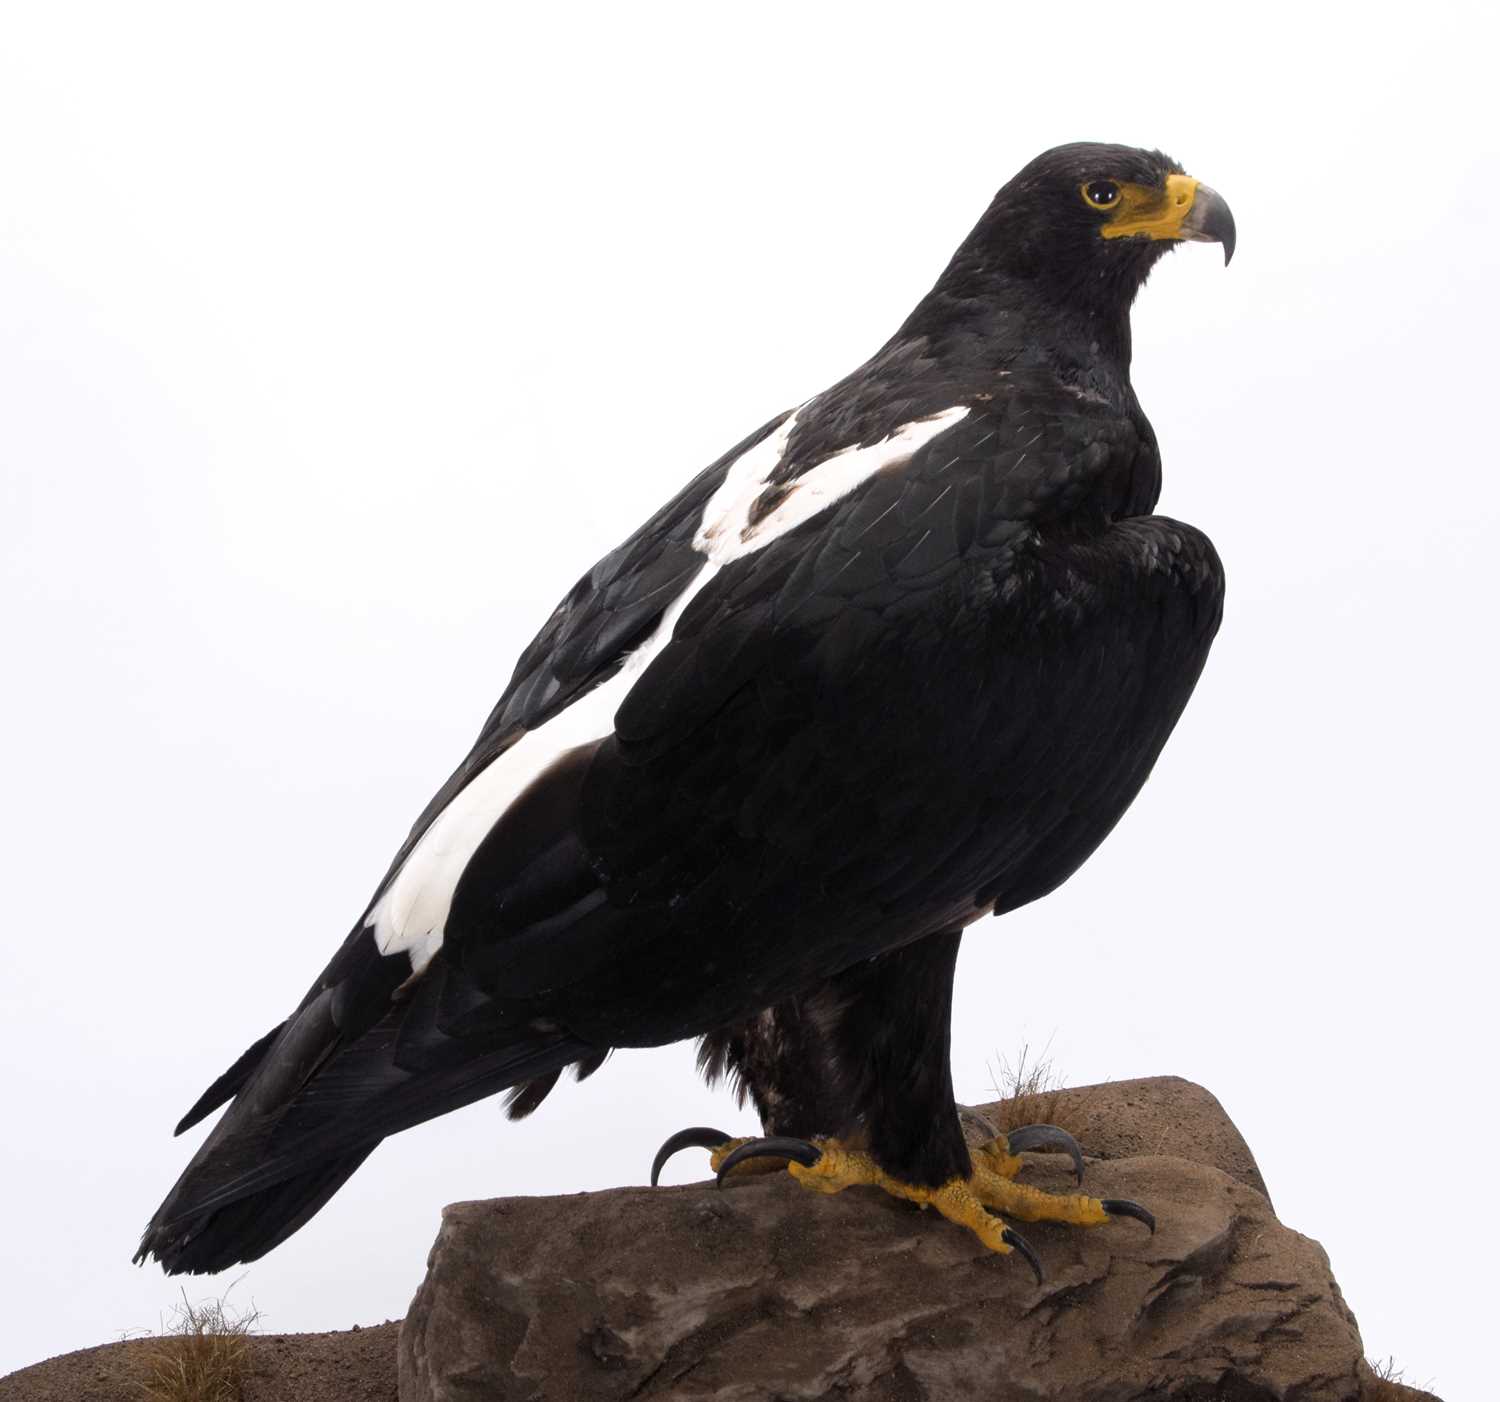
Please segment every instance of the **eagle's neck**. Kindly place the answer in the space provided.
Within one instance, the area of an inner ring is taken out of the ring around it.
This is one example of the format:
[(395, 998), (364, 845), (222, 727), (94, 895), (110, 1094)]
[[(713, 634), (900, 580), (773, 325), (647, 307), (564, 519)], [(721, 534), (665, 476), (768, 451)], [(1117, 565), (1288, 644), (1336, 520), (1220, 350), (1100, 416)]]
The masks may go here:
[(1128, 303), (1106, 298), (1053, 300), (1045, 291), (1001, 272), (967, 268), (960, 277), (945, 275), (909, 315), (889, 344), (922, 341), (933, 359), (951, 364), (958, 376), (965, 379), (1021, 369), (1050, 370), (1069, 383), (1086, 383), (1097, 392), (1114, 397), (1128, 397), (1132, 345)]
[(1113, 383), (1128, 393), (1132, 347), (1129, 309), (1153, 266), (1170, 245), (1148, 240), (1129, 240), (1106, 251), (1092, 238), (1075, 246), (1038, 238), (1002, 239), (1000, 228), (1008, 222), (999, 200), (955, 253), (939, 280), (908, 317), (892, 341), (923, 337), (937, 355), (970, 362), (974, 369), (994, 371), (1022, 366), (1057, 369), (1065, 378)]

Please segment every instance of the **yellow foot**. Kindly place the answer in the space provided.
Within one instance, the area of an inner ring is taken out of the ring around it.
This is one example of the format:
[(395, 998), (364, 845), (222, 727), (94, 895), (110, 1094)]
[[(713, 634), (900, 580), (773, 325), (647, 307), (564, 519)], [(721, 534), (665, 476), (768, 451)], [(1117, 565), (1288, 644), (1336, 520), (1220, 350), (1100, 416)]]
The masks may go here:
[[(853, 1186), (875, 1186), (895, 1197), (936, 1208), (945, 1218), (969, 1229), (989, 1249), (1003, 1255), (1017, 1249), (1028, 1261), (1040, 1282), (1043, 1274), (1038, 1256), (1021, 1235), (1005, 1223), (1000, 1213), (1025, 1221), (1048, 1221), (1080, 1226), (1099, 1226), (1116, 1216), (1135, 1217), (1155, 1232), (1155, 1220), (1146, 1209), (1126, 1200), (1101, 1200), (1079, 1194), (1052, 1194), (1011, 1181), (1022, 1164), (1015, 1150), (1036, 1141), (1020, 1130), (1004, 1144), (997, 1139), (971, 1150), (971, 1173), (936, 1186), (911, 1184), (887, 1174), (866, 1151), (846, 1147), (835, 1140), (808, 1141), (791, 1138), (747, 1140), (726, 1154), (716, 1155), (718, 1180), (758, 1157), (787, 1163), (790, 1174), (805, 1187), (831, 1195)], [(1049, 1147), (1070, 1147), (1076, 1164), (1082, 1165), (1076, 1146), (1066, 1135), (1047, 1139)]]
[(1052, 1221), (1081, 1226), (1100, 1226), (1112, 1216), (1128, 1216), (1144, 1222), (1154, 1234), (1155, 1219), (1146, 1209), (1126, 1200), (1101, 1200), (1080, 1194), (1050, 1194), (1012, 1181), (1022, 1165), (1019, 1153), (1042, 1148), (1063, 1150), (1072, 1157), (1076, 1180), (1081, 1184), (1084, 1167), (1082, 1154), (1072, 1136), (1052, 1125), (1031, 1125), (971, 1148), (972, 1187), (986, 1206), (1023, 1221)]
[(1000, 1218), (988, 1212), (970, 1182), (957, 1177), (935, 1187), (909, 1183), (887, 1174), (866, 1151), (844, 1147), (834, 1140), (822, 1140), (813, 1146), (818, 1152), (811, 1162), (793, 1158), (788, 1164), (788, 1171), (802, 1186), (824, 1194), (835, 1194), (851, 1186), (872, 1185), (893, 1196), (936, 1209), (946, 1219), (971, 1230), (988, 1249), (1004, 1255), (1018, 1249), (1041, 1279), (1041, 1267), (1031, 1247)]

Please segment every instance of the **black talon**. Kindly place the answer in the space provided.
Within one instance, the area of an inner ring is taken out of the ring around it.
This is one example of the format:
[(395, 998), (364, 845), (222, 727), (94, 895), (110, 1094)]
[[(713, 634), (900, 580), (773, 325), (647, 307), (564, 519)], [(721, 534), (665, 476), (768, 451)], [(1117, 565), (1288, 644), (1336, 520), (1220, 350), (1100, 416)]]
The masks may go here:
[(1127, 1200), (1101, 1200), (1100, 1205), (1108, 1215), (1134, 1218), (1144, 1223), (1154, 1236), (1156, 1229), (1156, 1220), (1151, 1212), (1135, 1202)]
[(661, 1145), (653, 1161), (650, 1178), (651, 1187), (657, 1186), (660, 1172), (670, 1157), (683, 1148), (694, 1147), (714, 1149), (732, 1137), (724, 1132), (710, 1127), (698, 1126), (684, 1129), (673, 1134)]
[(1040, 1260), (1035, 1251), (1025, 1238), (1008, 1226), (1002, 1233), (1002, 1241), (1023, 1255), (1033, 1270), (1039, 1286), (1044, 1283), (1044, 1274)]
[(1056, 1126), (1041, 1124), (1034, 1124), (1011, 1131), (1006, 1138), (1009, 1152), (1015, 1154), (1025, 1151), (1047, 1148), (1059, 1149), (1069, 1154), (1073, 1163), (1076, 1183), (1081, 1184), (1084, 1174), (1084, 1161), (1081, 1149), (1072, 1135)]
[(738, 1147), (725, 1158), (718, 1169), (717, 1182), (721, 1186), (727, 1174), (738, 1164), (750, 1159), (764, 1157), (778, 1157), (795, 1161), (806, 1167), (816, 1164), (822, 1156), (822, 1151), (806, 1140), (787, 1137), (767, 1137), (750, 1141)]

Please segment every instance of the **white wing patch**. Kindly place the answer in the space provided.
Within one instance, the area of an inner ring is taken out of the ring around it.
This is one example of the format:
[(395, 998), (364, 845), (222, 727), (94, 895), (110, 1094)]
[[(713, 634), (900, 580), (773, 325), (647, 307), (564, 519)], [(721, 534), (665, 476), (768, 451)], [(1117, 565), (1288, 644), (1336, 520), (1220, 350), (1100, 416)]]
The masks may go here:
[(746, 453), (731, 466), (722, 485), (708, 504), (693, 546), (711, 559), (724, 564), (760, 549), (823, 511), (877, 472), (904, 464), (927, 442), (968, 415), (968, 406), (958, 406), (902, 426), (874, 445), (846, 447), (787, 485), (786, 494), (774, 510), (752, 526), (749, 517), (779, 463), (796, 420), (795, 413), (776, 435)]
[(425, 832), (365, 920), (382, 954), (408, 953), (415, 975), (423, 970), (441, 947), (454, 893), (468, 863), (495, 823), (530, 785), (567, 751), (610, 734), (615, 713), (639, 676), (668, 643), (684, 610), (724, 565), (762, 549), (840, 499), (877, 472), (901, 465), (932, 438), (964, 417), (969, 409), (959, 406), (905, 425), (874, 445), (844, 449), (793, 481), (775, 509), (751, 527), (750, 514), (784, 455), (798, 415), (794, 412), (778, 431), (739, 457), (705, 508), (693, 545), (706, 559), (664, 615), (651, 636), (614, 676), (532, 731), (527, 732), (458, 793)]
[(420, 973), (441, 946), (454, 892), (466, 866), (496, 821), (527, 788), (564, 753), (610, 733), (615, 713), (641, 672), (664, 646), (684, 608), (719, 567), (706, 562), (668, 611), (648, 641), (630, 657), (618, 673), (537, 728), (527, 732), (463, 788), (429, 826), (366, 919), (382, 954), (409, 952), (414, 973)]

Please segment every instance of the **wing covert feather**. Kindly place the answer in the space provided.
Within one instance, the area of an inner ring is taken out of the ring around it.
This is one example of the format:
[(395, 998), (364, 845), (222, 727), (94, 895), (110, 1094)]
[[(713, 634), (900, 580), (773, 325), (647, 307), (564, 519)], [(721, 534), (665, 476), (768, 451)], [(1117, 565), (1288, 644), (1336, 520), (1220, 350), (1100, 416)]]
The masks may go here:
[(487, 718), (468, 754), (422, 811), (369, 902), (372, 907), (428, 827), (466, 785), (528, 729), (534, 729), (614, 674), (635, 646), (650, 634), (670, 603), (703, 562), (691, 544), (705, 505), (736, 458), (775, 431), (788, 418), (789, 411), (773, 418), (710, 465), (618, 547), (602, 558), (568, 593), (518, 659), (509, 684)]

